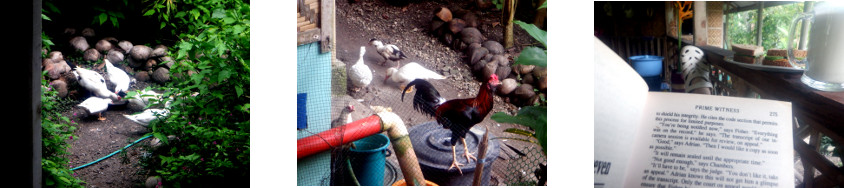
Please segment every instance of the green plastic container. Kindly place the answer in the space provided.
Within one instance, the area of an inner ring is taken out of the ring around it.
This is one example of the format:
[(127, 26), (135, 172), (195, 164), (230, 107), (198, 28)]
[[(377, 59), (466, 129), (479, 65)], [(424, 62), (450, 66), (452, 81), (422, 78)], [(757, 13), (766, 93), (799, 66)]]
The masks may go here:
[(384, 186), (385, 162), (387, 155), (387, 149), (390, 142), (388, 137), (382, 134), (376, 134), (353, 142), (356, 148), (350, 149), (351, 153), (350, 158), (353, 170), (357, 179), (362, 186)]

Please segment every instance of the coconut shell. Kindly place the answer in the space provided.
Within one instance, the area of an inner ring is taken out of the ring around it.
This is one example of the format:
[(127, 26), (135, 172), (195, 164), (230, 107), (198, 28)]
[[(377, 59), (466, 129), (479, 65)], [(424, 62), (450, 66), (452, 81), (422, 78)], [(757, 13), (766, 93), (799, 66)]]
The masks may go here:
[(150, 59), (148, 60), (147, 60), (143, 68), (144, 70), (148, 70), (156, 66), (157, 65), (157, 61), (154, 59)]
[(473, 64), (472, 65), (472, 72), (475, 73), (477, 74), (475, 75), (481, 75), (482, 73), (483, 68), (489, 63), (480, 59), (477, 63)]
[(89, 38), (94, 37), (95, 35), (95, 33), (93, 29), (91, 28), (84, 28), (82, 31), (82, 36)]
[(473, 27), (466, 27), (468, 28), (464, 28), (460, 33), (460, 36), (462, 41), (469, 44), (474, 43), (482, 43), (485, 39), (485, 37), (481, 34), (479, 30)]
[(498, 75), (499, 79), (503, 79), (508, 77), (512, 71), (510, 67), (511, 66), (502, 66), (501, 67), (500, 62), (496, 71), (496, 75)]
[(67, 66), (66, 63), (64, 65), (60, 63), (55, 63), (47, 70), (48, 72), (48, 76), (49, 76), (51, 80), (59, 79), (60, 78), (62, 73), (67, 72), (67, 69), (69, 69), (69, 67), (66, 68), (65, 66)]
[(536, 84), (538, 89), (541, 91), (546, 91), (547, 87), (547, 77), (540, 77)]
[(496, 54), (501, 54), (504, 52), (504, 48), (503, 47), (499, 42), (491, 40), (486, 40), (488, 41), (483, 42), (482, 46), (485, 47), (491, 51), (489, 52), (498, 55)]
[(474, 50), (483, 46), (479, 43), (472, 43), (465, 49), (467, 50), (463, 53), (469, 54)]
[(483, 59), (483, 57), (489, 53), (487, 49), (482, 47), (478, 48), (474, 48), (476, 49), (474, 51), (470, 53), (470, 63), (473, 65), (477, 63), (479, 61)]
[(54, 62), (52, 59), (43, 59), (41, 62), (40, 67), (43, 69), (41, 70), (46, 70), (46, 67), (49, 65), (51, 67), (53, 66)]
[(540, 67), (535, 67), (532, 72), (533, 76), (537, 78), (546, 77), (547, 73), (547, 69), (548, 68), (539, 66)]
[(64, 60), (63, 57), (64, 57), (60, 51), (53, 51), (49, 53), (49, 59), (52, 59), (54, 61), (59, 61)]
[(137, 81), (143, 81), (145, 82), (149, 80), (150, 78), (150, 76), (148, 71), (137, 71), (134, 76)]
[(451, 12), (448, 8), (442, 7), (441, 7), (435, 11), (435, 17), (445, 22), (448, 22), (452, 20), (452, 16)]
[(534, 84), (535, 80), (535, 77), (531, 74), (524, 74), (522, 78), (522, 83), (525, 84)]
[(535, 94), (536, 93), (532, 90), (535, 88), (529, 84), (522, 84), (514, 90), (514, 95), (521, 100), (528, 100), (532, 98)]
[(436, 35), (434, 36), (438, 36), (442, 35), (442, 30), (441, 32), (440, 28), (445, 22), (435, 17), (432, 19), (429, 30)]
[(64, 32), (62, 33), (69, 36), (71, 36), (76, 35), (77, 31), (75, 28), (65, 28)]
[(167, 53), (168, 48), (166, 46), (162, 45), (157, 45), (152, 52), (152, 56), (150, 57), (162, 57), (168, 54)]
[(170, 79), (169, 70), (163, 67), (159, 67), (154, 71), (152, 75), (152, 79), (157, 82), (162, 84), (168, 82)]
[(85, 38), (86, 37), (79, 36), (72, 38), (70, 41), (71, 46), (78, 51), (84, 51), (88, 49), (89, 49), (90, 46)]
[(517, 72), (520, 74), (527, 74), (532, 72), (535, 67), (535, 65), (526, 65), (518, 64), (520, 65), (516, 65)]
[(92, 49), (85, 50), (83, 57), (84, 60), (87, 61), (96, 61), (101, 58), (101, 55), (99, 51), (95, 49), (91, 48)]
[(510, 66), (510, 62), (508, 58), (506, 56), (502, 55), (494, 55), (493, 59), (498, 62), (500, 66), (505, 66), (509, 67)]
[(152, 53), (152, 49), (151, 48), (144, 45), (135, 45), (131, 50), (129, 53), (131, 57), (142, 62), (144, 62), (149, 58)]
[(123, 40), (125, 41), (120, 41), (118, 44), (118, 46), (122, 49), (124, 53), (126, 53), (130, 52), (134, 45), (129, 41), (127, 41)]
[(69, 85), (64, 81), (60, 79), (56, 79), (58, 80), (53, 80), (50, 84), (58, 93), (58, 97), (62, 98), (67, 96), (68, 92), (67, 86)]
[(508, 78), (501, 81), (501, 85), (497, 91), (499, 94), (504, 95), (508, 95), (514, 91), (518, 86), (518, 84), (516, 80), (511, 78)]
[(136, 60), (133, 58), (125, 58), (129, 66), (129, 67), (134, 68), (140, 68), (144, 65), (145, 61), (142, 61)]
[(109, 41), (105, 40), (100, 40), (96, 43), (95, 48), (99, 51), (108, 51), (112, 49), (112, 45)]
[(105, 40), (111, 43), (118, 43), (118, 40), (114, 37), (106, 37), (101, 40)]
[(471, 12), (466, 12), (468, 13), (463, 14), (460, 18), (465, 21), (466, 26), (469, 27), (478, 27), (478, 18), (475, 14)]
[(488, 62), (494, 61), (493, 60), (494, 55), (491, 53), (486, 53), (488, 54), (484, 55), (483, 60), (484, 60)]
[(159, 187), (159, 183), (162, 183), (162, 178), (161, 178), (158, 176), (150, 176), (145, 182), (145, 186), (148, 188), (152, 188)]
[(452, 33), (460, 33), (466, 26), (466, 24), (464, 20), (457, 18), (455, 18), (448, 22), (449, 24), (449, 29), (451, 32)]
[(113, 63), (118, 63), (123, 61), (124, 59), (124, 54), (118, 50), (114, 49), (107, 51), (106, 59)]
[(498, 67), (498, 63), (496, 62), (487, 62), (483, 69), (482, 76), (482, 78), (488, 78), (493, 74), (495, 74)]
[(171, 69), (175, 63), (175, 62), (171, 57), (167, 56), (160, 58), (160, 62), (159, 64), (168, 69)]

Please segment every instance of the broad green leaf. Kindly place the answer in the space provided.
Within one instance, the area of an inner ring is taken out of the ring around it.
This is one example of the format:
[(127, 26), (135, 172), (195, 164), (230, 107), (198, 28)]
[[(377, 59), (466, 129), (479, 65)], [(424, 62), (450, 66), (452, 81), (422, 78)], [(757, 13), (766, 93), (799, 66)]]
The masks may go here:
[(187, 13), (183, 11), (178, 12), (175, 16), (175, 17), (179, 18), (184, 17)]
[(106, 21), (108, 17), (106, 13), (102, 13), (98, 16), (100, 24), (101, 25)]
[(514, 20), (513, 23), (515, 23), (528, 32), (528, 34), (538, 41), (543, 44), (543, 46), (547, 47), (547, 42), (546, 44), (547, 38), (547, 32), (543, 30), (539, 29), (539, 28), (532, 24), (528, 24), (524, 22), (518, 20)]
[(547, 1), (546, 1), (538, 8), (537, 9), (547, 8)]
[(168, 140), (167, 136), (164, 135), (164, 134), (157, 132), (153, 134), (154, 137), (159, 139), (160, 141), (166, 145), (166, 143), (167, 145), (169, 140)]
[(537, 139), (542, 147), (544, 152), (546, 152), (547, 136), (547, 108), (540, 106), (526, 106), (521, 109), (516, 116), (512, 116), (505, 114), (507, 113), (499, 112), (490, 117), (497, 122), (502, 123), (513, 123), (522, 125), (533, 128), (535, 132), (534, 134)]
[(235, 87), (237, 94), (238, 98), (239, 97), (243, 94), (243, 91), (242, 87), (238, 86), (236, 87)]
[(222, 8), (217, 8), (216, 10), (215, 8), (212, 14), (212, 18), (224, 18), (225, 16), (225, 10)]
[(545, 67), (547, 67), (547, 54), (541, 49), (537, 47), (525, 47), (520, 54), (516, 59), (516, 64), (533, 65)]
[(232, 28), (234, 28), (234, 32), (233, 30), (234, 33), (238, 34), (244, 31), (245, 29), (246, 28), (240, 25), (236, 25)]
[(50, 21), (52, 21), (49, 17), (42, 13), (41, 15), (42, 19)]
[(118, 20), (114, 17), (110, 17), (112, 18), (110, 19), (112, 23), (115, 28), (119, 28), (119, 24)]
[(142, 15), (144, 16), (148, 16), (152, 15), (155, 11), (154, 9), (151, 9), (147, 11)]
[(200, 14), (198, 10), (196, 9), (194, 9), (190, 11), (190, 13), (194, 18), (195, 19), (199, 19)]
[(234, 18), (229, 17), (225, 17), (224, 19), (223, 17), (224, 24), (231, 24), (235, 22)]
[(165, 26), (165, 22), (161, 22), (160, 27), (160, 29), (163, 29)]
[(532, 133), (526, 130), (515, 128), (507, 128), (509, 129), (505, 129), (504, 132), (512, 133), (521, 135), (530, 137), (534, 137)]
[(227, 79), (231, 76), (230, 75), (231, 72), (227, 70), (223, 70), (219, 72), (218, 78), (218, 82), (222, 82), (222, 81)]

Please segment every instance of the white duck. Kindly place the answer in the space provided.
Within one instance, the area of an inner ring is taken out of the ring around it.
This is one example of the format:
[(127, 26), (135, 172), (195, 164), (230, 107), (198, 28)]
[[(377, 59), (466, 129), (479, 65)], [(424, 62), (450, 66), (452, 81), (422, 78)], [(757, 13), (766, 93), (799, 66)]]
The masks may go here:
[(106, 72), (110, 82), (115, 85), (114, 93), (123, 93), (128, 92), (128, 87), (129, 89), (130, 84), (135, 81), (129, 77), (126, 72), (116, 67), (107, 59), (105, 59)]
[(385, 58), (385, 61), (380, 64), (382, 64), (388, 60), (397, 62), (396, 67), (400, 67), (400, 62), (397, 61), (402, 59), (407, 58), (400, 49), (396, 46), (392, 44), (384, 44), (379, 40), (378, 40), (374, 38), (370, 40), (370, 45), (375, 45), (376, 49), (381, 56)]
[(148, 126), (150, 122), (151, 122), (157, 118), (163, 118), (169, 115), (169, 110), (165, 108), (166, 109), (147, 109), (140, 113), (132, 115), (123, 115), (123, 116), (132, 121), (139, 124), (144, 126)]
[(353, 86), (353, 90), (356, 92), (360, 90), (360, 88), (366, 87), (372, 81), (373, 77), (371, 70), (364, 62), (365, 46), (361, 46), (360, 51), (360, 55), (359, 59), (355, 64), (350, 67), (349, 77), (351, 81)]
[(102, 112), (104, 112), (112, 102), (112, 100), (107, 98), (102, 98), (94, 96), (92, 96), (85, 100), (81, 103), (76, 106), (83, 108), (84, 112), (83, 116), (89, 116), (92, 114), (97, 113), (98, 115), (98, 120), (102, 121), (107, 119), (106, 118), (102, 116)]
[(76, 77), (80, 85), (88, 90), (98, 97), (111, 99), (113, 101), (120, 101), (125, 94), (124, 92), (121, 96), (108, 90), (105, 81), (104, 77), (100, 74), (94, 71), (78, 67), (73, 63), (67, 63), (71, 68), (72, 72)]
[[(411, 62), (398, 69), (392, 67), (387, 69), (387, 75), (384, 81), (390, 78), (395, 82), (400, 84), (400, 89), (404, 89), (405, 86), (410, 82), (416, 79), (445, 79), (446, 77), (425, 68), (415, 62)], [(406, 90), (406, 94), (410, 92), (414, 89), (412, 87), (408, 90)]]

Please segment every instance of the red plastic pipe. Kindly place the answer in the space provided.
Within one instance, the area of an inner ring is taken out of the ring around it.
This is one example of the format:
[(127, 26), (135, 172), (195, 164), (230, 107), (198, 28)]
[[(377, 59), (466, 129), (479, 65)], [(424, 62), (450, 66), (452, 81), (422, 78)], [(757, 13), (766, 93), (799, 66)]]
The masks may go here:
[(297, 159), (298, 159), (327, 150), (332, 147), (336, 147), (345, 144), (382, 132), (381, 119), (378, 115), (373, 115), (345, 125), (330, 129), (308, 137), (297, 140)]

